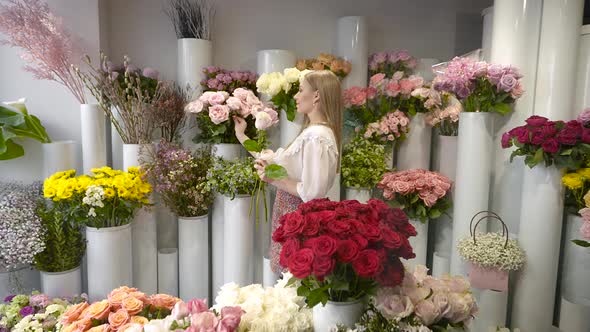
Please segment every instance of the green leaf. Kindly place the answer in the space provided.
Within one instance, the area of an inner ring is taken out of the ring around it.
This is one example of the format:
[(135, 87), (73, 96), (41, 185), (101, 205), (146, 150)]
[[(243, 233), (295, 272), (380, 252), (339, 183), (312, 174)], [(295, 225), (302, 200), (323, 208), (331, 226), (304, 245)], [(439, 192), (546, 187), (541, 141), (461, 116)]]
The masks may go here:
[(499, 103), (495, 105), (494, 106), (494, 110), (498, 113), (505, 115), (511, 112), (512, 110), (511, 106), (507, 104), (503, 103)]
[(294, 121), (296, 113), (296, 103), (293, 97), (288, 100), (288, 104), (286, 110), (285, 110), (287, 114), (287, 119), (292, 122), (293, 121)]
[(572, 148), (564, 150), (562, 153), (559, 154), (564, 156), (571, 155), (573, 151), (573, 149)]
[(441, 211), (437, 209), (431, 209), (428, 214), (428, 217), (431, 219), (436, 219), (440, 217), (441, 215)]
[(262, 150), (261, 146), (255, 140), (249, 139), (243, 143), (243, 144), (247, 151), (254, 152), (261, 152)]
[(312, 308), (316, 305), (320, 303), (324, 305), (328, 302), (329, 298), (328, 294), (327, 293), (324, 289), (320, 288), (311, 291), (307, 296), (307, 303), (308, 307)]
[(24, 122), (24, 117), (22, 113), (15, 112), (5, 107), (1, 106), (0, 107), (0, 124), (11, 126), (17, 126), (22, 125), (25, 121)]
[(24, 150), (22, 146), (13, 142), (12, 140), (7, 140), (9, 141), (1, 142), (0, 143), (0, 151), (2, 151), (2, 148), (3, 142), (5, 147), (4, 152), (0, 153), (0, 160), (8, 160), (18, 158), (23, 156), (24, 154)]
[(287, 178), (288, 174), (285, 168), (279, 165), (273, 164), (269, 165), (265, 168), (265, 174), (267, 178), (274, 180), (278, 180), (282, 179)]
[(582, 240), (572, 240), (573, 243), (580, 246), (585, 247), (590, 247), (590, 242), (589, 242)]
[(295, 277), (291, 277), (287, 283), (285, 287), (290, 287), (294, 285), (299, 279)]
[(532, 160), (533, 166), (543, 161), (544, 159), (544, 154), (543, 150), (539, 148), (535, 153)]

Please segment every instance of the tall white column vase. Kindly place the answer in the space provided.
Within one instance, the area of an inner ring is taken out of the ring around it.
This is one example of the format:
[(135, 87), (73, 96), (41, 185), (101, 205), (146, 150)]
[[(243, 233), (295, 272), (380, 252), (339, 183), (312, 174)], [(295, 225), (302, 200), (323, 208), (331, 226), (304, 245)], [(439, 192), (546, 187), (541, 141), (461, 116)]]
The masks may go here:
[(578, 51), (583, 14), (584, 0), (555, 0), (543, 2), (541, 31), (539, 44), (535, 102), (534, 103), (534, 114), (547, 117), (553, 120), (569, 120), (578, 114), (579, 110), (573, 110), (574, 94), (574, 89)]
[(494, 15), (494, 11), (493, 6), (491, 6), (484, 9), (481, 14), (483, 18), (482, 48), (483, 61), (490, 61), (491, 55), (492, 41), (493, 19)]
[(372, 190), (367, 188), (345, 188), (345, 198), (348, 200), (356, 200), (360, 202), (361, 203), (366, 204), (368, 201), (372, 196)]
[(457, 163), (453, 210), (453, 226), (451, 254), (451, 266), (450, 271), (452, 275), (465, 275), (464, 265), (457, 249), (457, 244), (462, 237), (469, 233), (469, 226), (471, 218), (478, 212), (488, 210), (491, 165), (493, 156), (493, 117), (491, 113), (469, 112), (461, 112), (459, 119), (459, 131), (457, 151)]
[[(438, 254), (437, 264), (434, 264), (435, 260), (433, 258), (433, 275), (441, 275), (449, 272), (450, 257), (452, 242), (452, 211), (448, 211), (449, 216), (445, 214), (441, 215), (432, 226), (435, 228), (435, 236), (434, 243), (435, 259)], [(435, 159), (433, 163), (433, 169), (448, 177), (453, 182), (452, 195), (454, 195), (454, 186), (456, 178), (457, 148), (458, 136), (444, 136), (437, 136), (438, 141), (436, 146)]]
[(579, 43), (577, 69), (574, 105), (573, 110), (575, 115), (579, 114), (584, 109), (590, 106), (590, 82), (590, 25), (582, 25)]
[(43, 178), (47, 178), (56, 172), (68, 170), (72, 169), (76, 169), (77, 162), (76, 161), (76, 142), (69, 140), (65, 141), (57, 141), (50, 143), (46, 143), (42, 144), (43, 152)]
[(563, 188), (561, 182), (561, 171), (554, 166), (548, 167), (540, 164), (531, 169), (526, 169), (524, 173), (520, 222), (519, 243), (526, 253), (527, 261), (516, 280), (512, 311), (512, 326), (524, 332), (533, 331), (547, 331), (552, 325), (557, 277), (562, 225), (564, 199)]
[(52, 298), (71, 297), (82, 294), (82, 275), (80, 266), (67, 271), (59, 272), (45, 272), (41, 271), (41, 292)]
[(501, 292), (487, 289), (478, 291), (477, 301), (479, 312), (472, 325), (475, 331), (488, 331), (493, 328), (506, 326), (507, 309), (508, 299), (508, 292)]
[(289, 145), (300, 133), (303, 127), (304, 117), (301, 113), (296, 113), (295, 119), (292, 121), (288, 121), (286, 112), (282, 109), (280, 112), (280, 120), (279, 124), (280, 132), (280, 141), (281, 147), (285, 147)]
[[(111, 119), (110, 128), (110, 143), (111, 167), (114, 169), (123, 170), (123, 142), (121, 137), (116, 128), (113, 124)], [(114, 117), (120, 121), (120, 116), (118, 111), (115, 107), (111, 107), (111, 112)]]
[(431, 149), (432, 127), (428, 126), (424, 121), (425, 115), (424, 113), (418, 113), (411, 119), (410, 128), (405, 140), (398, 145), (395, 158), (396, 160), (396, 166), (398, 170), (419, 169), (430, 169), (430, 155)]
[(187, 301), (197, 298), (201, 299), (209, 297), (209, 263), (208, 222), (208, 215), (193, 217), (178, 217), (179, 231), (179, 251), (178, 255), (179, 263), (179, 290), (180, 298)]
[(351, 63), (352, 67), (351, 71), (343, 81), (343, 90), (354, 86), (366, 86), (368, 81), (368, 57), (369, 53), (368, 46), (368, 25), (366, 17), (360, 16), (346, 16), (338, 19), (337, 24), (336, 54), (340, 56)]
[(190, 85), (191, 91), (198, 90), (196, 93), (200, 93), (200, 83), (203, 74), (202, 71), (203, 67), (211, 65), (213, 61), (212, 56), (212, 41), (193, 38), (183, 38), (178, 39), (177, 62), (177, 83), (183, 88)]
[(427, 259), (428, 230), (429, 224), (428, 220), (423, 223), (419, 220), (410, 219), (410, 223), (416, 228), (417, 235), (409, 238), (410, 244), (416, 256), (414, 259), (407, 260), (403, 259), (402, 260), (410, 271), (412, 271), (416, 265), (426, 265)]
[(7, 296), (13, 294), (27, 294), (34, 290), (40, 290), (40, 275), (38, 271), (28, 266), (21, 266), (12, 270), (6, 270), (0, 266), (0, 298), (3, 299)]
[(110, 291), (118, 287), (131, 285), (133, 281), (132, 237), (131, 223), (123, 226), (102, 228), (99, 229), (90, 227), (86, 227), (87, 250), (88, 289), (89, 301), (97, 301), (106, 298)]
[(580, 233), (580, 228), (584, 222), (580, 216), (569, 214), (566, 220), (565, 229), (565, 241), (563, 251), (563, 268), (561, 278), (561, 296), (574, 304), (586, 305), (590, 308), (590, 286), (588, 280), (590, 276), (590, 255), (588, 249), (577, 245), (570, 241), (581, 238)]
[[(215, 194), (211, 216), (211, 235), (212, 265), (212, 293), (214, 298), (222, 285), (224, 284), (224, 271), (223, 273), (224, 255), (224, 202), (223, 195)], [(214, 155), (229, 160), (233, 160), (239, 158), (243, 148), (238, 144), (214, 144), (212, 147)]]
[(450, 261), (449, 257), (439, 253), (435, 251), (434, 253), (433, 251), (433, 258), (432, 275), (435, 277), (439, 278), (446, 274), (449, 274), (450, 265)]
[(234, 282), (242, 286), (250, 285), (253, 281), (254, 273), (253, 267), (255, 218), (253, 213), (249, 217), (249, 209), (251, 200), (251, 196), (244, 195), (242, 196), (236, 196), (232, 201), (229, 197), (224, 196), (224, 262), (224, 283)]
[(89, 174), (91, 169), (101, 167), (107, 165), (106, 150), (106, 125), (105, 114), (98, 104), (81, 104), (81, 137), (82, 149), (83, 169), (84, 173)]
[(437, 64), (440, 60), (433, 58), (420, 58), (418, 61), (417, 66), (415, 70), (415, 73), (423, 78), (425, 82), (430, 82), (434, 79), (435, 75), (432, 69), (432, 66)]
[(561, 299), (560, 315), (559, 330), (562, 332), (571, 332), (590, 331), (590, 306), (572, 303), (565, 298)]
[(313, 326), (315, 332), (328, 332), (338, 325), (343, 325), (349, 328), (353, 328), (360, 318), (365, 307), (365, 305), (362, 301), (348, 302), (336, 302), (328, 301), (324, 307), (321, 303), (313, 307)]
[(163, 248), (158, 250), (158, 293), (171, 295), (174, 296), (178, 296), (179, 282), (179, 253), (177, 248)]
[(533, 114), (533, 106), (535, 98), (535, 90), (539, 44), (539, 38), (541, 27), (542, 1), (513, 0), (495, 0), (493, 8), (492, 45), (489, 60), (494, 63), (514, 65), (523, 75), (522, 82), (527, 91), (515, 104), (513, 113), (508, 116), (497, 116), (495, 126), (494, 154), (495, 158), (492, 170), (492, 186), (490, 202), (490, 209), (502, 216), (510, 230), (517, 233), (520, 214), (520, 205), (522, 182), (522, 167), (517, 163), (510, 163), (510, 151), (501, 147), (501, 138), (502, 134), (517, 126), (521, 125), (527, 118)]

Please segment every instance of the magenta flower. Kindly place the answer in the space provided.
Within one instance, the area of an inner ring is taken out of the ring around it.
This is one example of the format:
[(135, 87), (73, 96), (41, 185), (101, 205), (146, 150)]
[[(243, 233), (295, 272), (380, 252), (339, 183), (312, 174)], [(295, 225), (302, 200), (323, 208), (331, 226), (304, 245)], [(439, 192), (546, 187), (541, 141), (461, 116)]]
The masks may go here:
[(24, 306), (19, 312), (19, 313), (22, 317), (26, 317), (26, 316), (34, 314), (35, 312), (34, 308), (30, 306)]

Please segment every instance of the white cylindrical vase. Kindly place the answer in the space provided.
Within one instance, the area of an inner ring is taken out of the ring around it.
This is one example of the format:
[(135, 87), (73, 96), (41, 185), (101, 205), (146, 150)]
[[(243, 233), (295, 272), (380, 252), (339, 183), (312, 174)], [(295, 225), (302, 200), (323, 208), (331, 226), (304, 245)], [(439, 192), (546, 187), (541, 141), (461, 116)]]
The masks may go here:
[(82, 294), (82, 278), (80, 265), (76, 268), (61, 272), (47, 272), (41, 271), (41, 292), (52, 298), (74, 297), (74, 296)]
[(40, 290), (40, 272), (28, 266), (22, 266), (11, 270), (6, 270), (0, 266), (0, 299), (4, 299), (6, 296), (20, 293), (29, 294), (34, 290)]
[(49, 177), (56, 172), (68, 170), (72, 169), (76, 170), (76, 142), (69, 140), (65, 141), (57, 141), (50, 143), (46, 143), (42, 144), (43, 150), (43, 177), (44, 179)]
[(274, 49), (270, 49), (268, 50), (259, 50), (257, 53), (257, 73), (260, 75), (265, 73), (278, 72), (282, 73), (284, 69), (294, 67), (296, 63), (296, 57), (294, 53), (288, 50)]
[(292, 121), (287, 120), (287, 115), (285, 111), (281, 109), (280, 113), (281, 119), (279, 122), (280, 132), (280, 141), (281, 147), (286, 148), (289, 144), (293, 142), (296, 137), (301, 133), (303, 127), (304, 117), (302, 114), (296, 112), (295, 119)]
[[(111, 168), (119, 170), (123, 170), (123, 141), (120, 135), (111, 119), (110, 128), (110, 152)], [(115, 119), (121, 123), (121, 118), (119, 113), (116, 107), (111, 107), (111, 111), (112, 115)]]
[(367, 188), (346, 188), (345, 191), (345, 198), (348, 200), (356, 200), (365, 205), (372, 196), (372, 190)]
[(501, 292), (487, 289), (485, 290), (479, 290), (479, 295), (477, 298), (477, 303), (479, 310), (479, 312), (474, 321), (473, 324), (474, 331), (488, 331), (493, 328), (506, 326), (507, 309), (508, 301), (508, 292)]
[(105, 299), (110, 292), (117, 287), (132, 285), (133, 279), (132, 238), (131, 224), (127, 224), (122, 226), (101, 228), (86, 227), (87, 250), (88, 290), (89, 300), (92, 302)]
[(250, 210), (251, 196), (241, 195), (235, 197), (233, 200), (224, 195), (224, 278), (224, 283), (234, 282), (242, 286), (250, 285), (253, 281), (254, 275), (253, 265), (254, 249), (254, 236), (255, 224), (254, 211), (249, 215)]
[(179, 287), (179, 272), (178, 257), (179, 253), (177, 248), (164, 248), (159, 250), (158, 251), (158, 293), (162, 294), (166, 294), (177, 297), (179, 293), (178, 291)]
[(196, 89), (200, 95), (200, 82), (203, 76), (203, 68), (212, 64), (212, 42), (208, 40), (193, 38), (183, 38), (178, 39), (177, 62), (177, 81), (180, 87), (183, 88), (190, 86), (191, 91)]
[(482, 52), (483, 60), (489, 62), (491, 58), (492, 38), (493, 22), (494, 12), (493, 5), (484, 9), (481, 14), (483, 18), (482, 48)]
[(313, 326), (315, 332), (330, 332), (338, 325), (342, 325), (348, 328), (353, 328), (360, 318), (366, 305), (361, 301), (349, 302), (336, 302), (328, 301), (325, 306), (320, 303), (313, 307)]
[(368, 46), (368, 25), (366, 17), (362, 16), (348, 16), (337, 19), (336, 54), (340, 56), (351, 63), (351, 71), (346, 77), (343, 82), (343, 90), (354, 86), (367, 86), (367, 81), (368, 55), (369, 51)]
[(512, 326), (525, 332), (530, 331), (546, 331), (552, 326), (554, 307), (562, 224), (564, 200), (563, 188), (561, 182), (561, 171), (554, 166), (546, 167), (538, 163), (534, 168), (525, 170), (523, 180), (522, 203), (518, 241), (526, 253), (528, 260), (516, 279), (515, 290), (512, 309)]
[(562, 332), (583, 332), (590, 331), (590, 306), (586, 305), (572, 303), (565, 298), (561, 298), (559, 330)]
[(588, 280), (590, 276), (590, 253), (588, 249), (574, 244), (571, 240), (581, 239), (580, 229), (583, 223), (583, 219), (579, 216), (569, 214), (566, 220), (565, 229), (565, 241), (563, 249), (563, 267), (561, 277), (561, 294), (563, 298), (575, 304), (584, 305), (590, 307), (590, 285)]
[(420, 220), (416, 220), (410, 219), (410, 222), (414, 227), (416, 229), (417, 235), (409, 238), (410, 244), (416, 256), (414, 259), (407, 260), (403, 259), (402, 260), (410, 271), (414, 270), (415, 266), (420, 265), (426, 265), (427, 257), (428, 231), (429, 221), (421, 222)]
[(443, 276), (444, 275), (449, 274), (450, 265), (450, 261), (449, 257), (435, 251), (433, 254), (433, 258), (432, 275), (435, 277), (439, 278)]
[(423, 78), (425, 82), (430, 82), (434, 79), (435, 75), (434, 70), (433, 72), (432, 66), (433, 66), (439, 63), (439, 60), (434, 58), (419, 58), (418, 61), (417, 66), (415, 70), (415, 73)]
[(263, 282), (263, 286), (266, 287), (273, 287), (280, 278), (279, 274), (272, 271), (270, 258), (264, 257), (264, 261)]
[(105, 114), (98, 104), (81, 104), (81, 138), (82, 148), (83, 170), (84, 174), (89, 174), (91, 169), (102, 167), (107, 165), (106, 132), (106, 123)]
[(409, 131), (405, 140), (398, 145), (395, 158), (397, 170), (420, 169), (430, 170), (430, 157), (431, 147), (432, 127), (431, 127), (425, 123), (425, 113), (418, 113), (411, 119)]
[[(457, 136), (448, 136), (438, 135), (435, 156), (433, 163), (433, 169), (446, 176), (453, 182), (452, 191), (452, 195), (454, 195), (454, 189), (457, 158), (457, 144), (458, 140)], [(435, 228), (434, 251), (438, 253), (441, 257), (445, 256), (448, 265), (452, 243), (452, 211), (450, 210), (445, 214), (441, 215), (432, 226)], [(445, 268), (438, 266), (448, 273), (450, 266)], [(438, 262), (443, 264), (443, 261)]]
[(241, 144), (229, 144), (222, 143), (218, 144), (212, 144), (212, 154), (217, 157), (220, 157), (226, 160), (233, 160), (238, 159), (241, 155), (242, 151), (244, 150)]
[(457, 245), (460, 239), (469, 233), (469, 224), (472, 217), (477, 213), (488, 209), (491, 165), (493, 157), (493, 118), (491, 113), (469, 112), (461, 112), (459, 119), (459, 131), (457, 151), (457, 160), (456, 177), (453, 210), (453, 241), (451, 249), (451, 266), (450, 271), (452, 275), (465, 275), (464, 265), (457, 249)]
[(132, 223), (132, 235), (133, 243), (132, 247), (133, 259), (133, 285), (148, 294), (153, 294), (157, 293), (158, 282), (157, 278), (158, 274), (157, 233), (157, 224), (155, 216), (155, 212), (153, 208), (144, 207), (137, 211)]
[(586, 108), (590, 107), (590, 83), (590, 25), (584, 25), (581, 29), (577, 61), (577, 70), (575, 86), (575, 94), (573, 111), (574, 116), (571, 118), (574, 118)]
[(179, 290), (180, 298), (186, 301), (194, 299), (209, 298), (209, 263), (208, 222), (208, 215), (194, 217), (178, 217), (179, 227)]
[(535, 93), (534, 111), (535, 115), (544, 116), (554, 120), (570, 120), (580, 111), (573, 109), (578, 47), (583, 16), (584, 0), (558, 0), (543, 2), (541, 32), (540, 36)]
[(123, 170), (126, 171), (130, 167), (140, 167), (142, 162), (147, 162), (151, 157), (153, 146), (152, 144), (123, 144)]

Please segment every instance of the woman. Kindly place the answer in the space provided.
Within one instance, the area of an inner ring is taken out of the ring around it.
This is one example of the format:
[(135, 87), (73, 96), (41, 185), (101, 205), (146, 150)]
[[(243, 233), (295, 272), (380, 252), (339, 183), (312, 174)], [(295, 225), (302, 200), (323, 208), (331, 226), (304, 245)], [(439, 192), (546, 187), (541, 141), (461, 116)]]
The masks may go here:
[[(281, 148), (276, 151), (269, 162), (257, 158), (255, 167), (261, 179), (277, 188), (276, 198), (273, 209), (272, 223), (273, 231), (278, 227), (280, 217), (296, 210), (299, 204), (318, 198), (324, 198), (333, 184), (336, 175), (339, 162), (339, 150), (341, 139), (342, 115), (341, 88), (340, 82), (336, 75), (329, 71), (315, 71), (307, 74), (301, 81), (299, 92), (294, 96), (297, 106), (297, 112), (304, 114), (304, 128), (294, 141), (285, 149)], [(282, 166), (287, 170), (288, 178), (274, 181), (264, 177), (264, 171), (268, 163), (274, 163)], [(272, 242), (270, 251), (272, 271), (277, 272), (282, 271), (279, 264), (280, 244)], [(247, 125), (244, 120), (238, 117), (234, 118), (236, 135), (241, 143), (249, 138), (244, 134)]]

